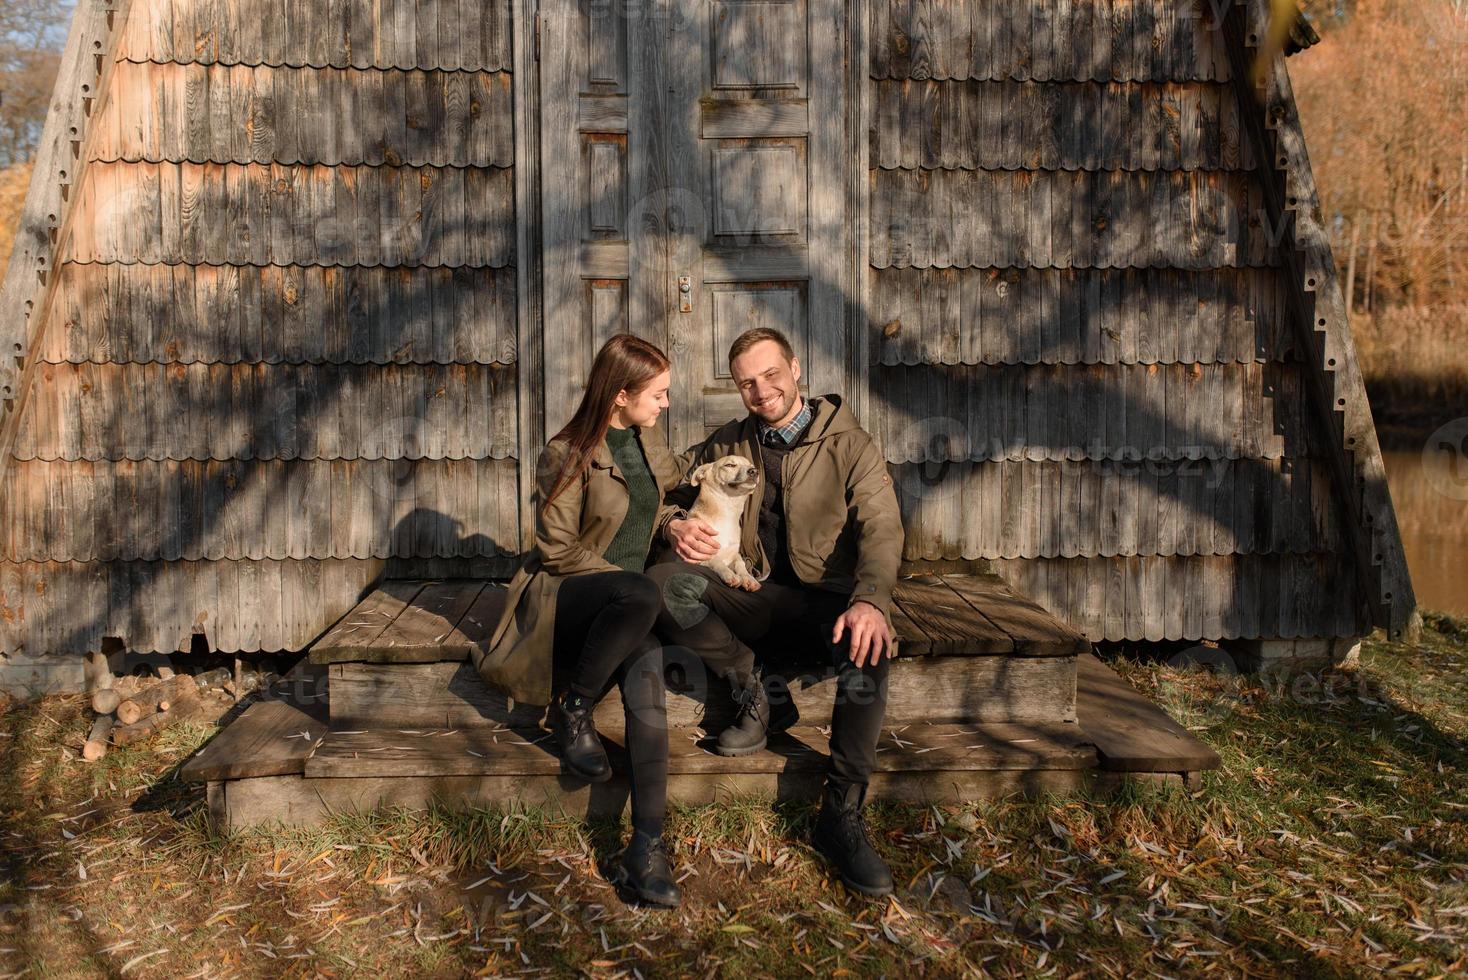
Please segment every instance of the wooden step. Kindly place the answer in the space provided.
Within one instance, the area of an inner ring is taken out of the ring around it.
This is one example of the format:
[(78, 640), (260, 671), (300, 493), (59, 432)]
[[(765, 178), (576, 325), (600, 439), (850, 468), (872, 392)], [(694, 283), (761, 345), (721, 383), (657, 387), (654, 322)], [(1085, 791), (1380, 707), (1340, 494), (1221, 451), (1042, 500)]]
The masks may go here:
[[(479, 729), (329, 732), (304, 764), (304, 774), (235, 780), (210, 786), (221, 830), (230, 830), (275, 823), (294, 825), (318, 823), (334, 813), (369, 811), (380, 806), (424, 807), (435, 801), (456, 808), (502, 806), (508, 801), (563, 810), (585, 818), (622, 815), (629, 801), (625, 753), (615, 741), (607, 743), (615, 774), (606, 783), (590, 784), (564, 773), (545, 732)], [(883, 731), (869, 798), (921, 802), (953, 802), (1013, 794), (1061, 793), (1109, 782), (1109, 775), (1097, 768), (1096, 753), (1076, 727), (913, 725)], [(752, 797), (780, 800), (817, 800), (825, 777), (827, 738), (820, 728), (800, 726), (773, 739), (766, 751), (730, 760), (712, 753), (689, 737), (670, 740), (668, 800), (692, 806)]]
[(1102, 767), (1115, 771), (1145, 772), (1172, 769), (1195, 771), (1217, 769), (1222, 760), (1214, 749), (1194, 736), (1091, 653), (1078, 657), (1078, 716), (1096, 745)]
[(225, 800), (225, 785), (275, 778), (299, 779), (307, 759), (328, 731), (327, 704), (313, 692), (321, 689), (322, 668), (303, 661), (267, 691), (256, 693), (259, 699), (244, 704), (238, 716), (224, 724), (220, 731), (180, 767), (179, 775), (185, 781), (206, 783), (206, 804), (212, 823), (223, 828), (231, 823)]
[[(208, 783), (211, 813), (225, 829), (272, 822), (315, 823), (334, 811), (389, 805), (421, 806), (436, 799), (455, 806), (485, 806), (514, 801), (563, 807), (583, 815), (620, 814), (628, 803), (621, 703), (615, 688), (598, 705), (596, 720), (617, 771), (612, 780), (592, 787), (565, 773), (540, 723), (543, 707), (513, 704), (485, 685), (468, 662), (475, 645), (485, 643), (504, 605), (503, 586), (478, 580), (390, 580), (374, 591), (311, 649), (312, 667), (329, 673), (329, 725), (288, 705), (254, 705), (183, 769), (186, 777)], [(900, 656), (891, 665), (886, 721), (871, 787), (874, 798), (953, 801), (1014, 793), (1061, 792), (1117, 782), (1078, 716), (1077, 657), (1089, 655), (1089, 642), (993, 576), (942, 576), (903, 578), (893, 595)], [(709, 751), (707, 739), (733, 716), (726, 684), (708, 683), (701, 663), (685, 650), (668, 663), (670, 736), (669, 795), (675, 801), (699, 804), (741, 795), (813, 800), (825, 776), (835, 681), (832, 670), (771, 672), (773, 698), (787, 690), (800, 711), (800, 724), (751, 757), (725, 758)], [(1135, 750), (1136, 778), (1182, 779), (1184, 771), (1165, 753), (1194, 747), (1164, 742), (1151, 773)], [(1128, 701), (1125, 705), (1133, 748), (1158, 719)], [(1120, 697), (1103, 675), (1090, 672), (1110, 701)], [(1089, 695), (1092, 715), (1119, 720)], [(1122, 759), (1122, 735), (1109, 742)]]
[[(889, 722), (1063, 723), (1075, 720), (1075, 656), (1090, 649), (1089, 641), (993, 575), (947, 575), (904, 577), (895, 587), (892, 616), (900, 641), (887, 696)], [(504, 605), (503, 586), (478, 580), (387, 580), (310, 649), (313, 662), (330, 665), (332, 727), (403, 726), (535, 725), (543, 713), (540, 707), (513, 704), (484, 685), (467, 663), (474, 645), (485, 643)], [(722, 728), (732, 717), (734, 708), (723, 683), (711, 684), (702, 664), (686, 654), (668, 665), (670, 722), (676, 726)], [(789, 690), (807, 724), (829, 723), (834, 695), (833, 673), (776, 672), (771, 695)], [(621, 726), (622, 705), (614, 690), (599, 705), (596, 720), (603, 729)]]
[[(341, 814), (370, 812), (379, 807), (425, 808), (434, 803), (458, 809), (500, 808), (510, 804), (544, 808), (587, 819), (623, 816), (629, 803), (629, 787), (620, 775), (602, 784), (590, 784), (561, 775), (486, 775), (326, 778), (281, 775), (210, 784), (211, 816), (222, 833), (264, 826), (313, 826)], [(921, 771), (879, 771), (872, 775), (868, 799), (924, 803), (951, 803), (1007, 797), (1073, 793), (1085, 790), (1111, 790), (1132, 782), (1183, 784), (1183, 775), (1168, 773), (1122, 773), (1095, 768)], [(668, 797), (691, 807), (750, 798), (784, 801), (818, 801), (824, 777), (820, 771), (669, 774)]]
[[(558, 807), (577, 815), (621, 815), (627, 803), (625, 759), (615, 731), (604, 732), (618, 776), (595, 787), (563, 774), (545, 732), (526, 726), (327, 730), (320, 716), (290, 704), (265, 702), (251, 707), (182, 768), (183, 778), (207, 782), (210, 814), (224, 831), (270, 823), (315, 824), (337, 811), (364, 810), (380, 805), (424, 806), (434, 799), (456, 807), (500, 806), (507, 802)], [(1088, 653), (1078, 676), (1077, 723), (1012, 725), (922, 724), (885, 726), (871, 798), (937, 802), (1110, 787), (1137, 780), (1196, 785), (1198, 770), (1218, 766), (1218, 756)], [(673, 800), (697, 804), (744, 796), (784, 799), (816, 799), (823, 777), (827, 737), (817, 725), (800, 725), (756, 755), (729, 760), (706, 751), (696, 727), (674, 731), (670, 742), (669, 791)]]
[(486, 644), (503, 610), (507, 594), (505, 584), (477, 579), (420, 580), (386, 579), (309, 648), (310, 661), (321, 664), (344, 662), (407, 663), (468, 660), (473, 646)]
[[(942, 656), (897, 659), (889, 668), (887, 720), (894, 724), (925, 721), (993, 723), (1059, 723), (1075, 721), (1076, 657)], [(341, 663), (329, 665), (331, 727), (358, 728), (370, 726), (449, 727), (538, 724), (545, 711), (542, 706), (514, 705), (500, 693), (487, 687), (470, 664), (455, 662), (405, 664)], [(665, 667), (669, 678), (668, 715), (672, 727), (703, 727), (716, 731), (731, 721), (735, 710), (726, 683), (710, 678), (696, 658), (684, 657)], [(830, 670), (789, 676), (771, 673), (771, 698), (792, 697), (805, 724), (829, 724), (835, 696), (835, 676)], [(601, 730), (621, 729), (624, 709), (615, 686), (599, 701), (594, 718)]]
[[(469, 659), (472, 648), (487, 643), (505, 603), (504, 585), (477, 579), (424, 580), (386, 580), (309, 649), (313, 663), (415, 663)], [(1027, 597), (1020, 595), (996, 575), (915, 575), (898, 580), (893, 591), (892, 618), (902, 656), (957, 655), (1074, 656), (1092, 649), (1089, 641)]]
[(302, 772), (305, 761), (328, 731), (324, 711), (313, 710), (282, 699), (273, 699), (251, 703), (240, 716), (225, 727), (184, 764), (180, 771), (182, 778), (189, 781), (214, 781)]
[[(557, 775), (563, 768), (551, 734), (541, 729), (481, 728), (464, 729), (380, 729), (327, 732), (303, 766), (307, 778), (442, 775)], [(882, 772), (914, 771), (1093, 768), (1097, 763), (1096, 751), (1075, 724), (1042, 726), (937, 724), (921, 723), (884, 728), (878, 743), (877, 767)], [(669, 742), (669, 773), (712, 774), (806, 771), (824, 772), (830, 747), (826, 728), (799, 725), (771, 738), (765, 750), (742, 757), (722, 757), (711, 750), (711, 739), (692, 732), (672, 733)], [(626, 753), (618, 737), (601, 733), (615, 771), (627, 772)]]

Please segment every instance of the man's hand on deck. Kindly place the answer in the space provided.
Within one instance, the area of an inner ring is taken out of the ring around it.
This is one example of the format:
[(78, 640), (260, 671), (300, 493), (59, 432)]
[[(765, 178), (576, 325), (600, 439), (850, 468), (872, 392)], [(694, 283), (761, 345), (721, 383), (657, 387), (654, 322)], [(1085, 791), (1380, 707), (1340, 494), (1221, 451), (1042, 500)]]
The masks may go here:
[(858, 600), (846, 609), (836, 621), (833, 628), (832, 643), (839, 643), (846, 629), (850, 629), (849, 657), (858, 668), (865, 666), (869, 654), (871, 664), (876, 665), (884, 654), (891, 658), (895, 648), (895, 638), (889, 628), (885, 615), (875, 605), (864, 600)]
[(714, 555), (719, 549), (716, 530), (704, 520), (696, 518), (670, 520), (666, 532), (680, 558), (691, 563), (699, 563)]

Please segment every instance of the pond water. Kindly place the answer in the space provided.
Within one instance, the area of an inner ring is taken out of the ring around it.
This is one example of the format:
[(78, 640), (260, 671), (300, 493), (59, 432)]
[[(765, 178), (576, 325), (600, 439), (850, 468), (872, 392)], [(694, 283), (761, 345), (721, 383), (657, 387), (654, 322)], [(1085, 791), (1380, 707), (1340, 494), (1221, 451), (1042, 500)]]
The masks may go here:
[(1417, 448), (1383, 448), (1385, 467), (1419, 608), (1468, 617), (1468, 455), (1464, 452), (1465, 444), (1455, 431), (1445, 438), (1441, 429), (1436, 437), (1423, 437)]

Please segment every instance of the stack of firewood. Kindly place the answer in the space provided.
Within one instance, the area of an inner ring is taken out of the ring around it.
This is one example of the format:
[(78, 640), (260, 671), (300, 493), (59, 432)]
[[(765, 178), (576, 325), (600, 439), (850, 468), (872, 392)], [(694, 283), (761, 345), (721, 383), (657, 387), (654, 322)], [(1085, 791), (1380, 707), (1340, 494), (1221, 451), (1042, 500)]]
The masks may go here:
[(150, 679), (131, 676), (115, 678), (107, 671), (96, 671), (90, 679), (91, 705), (96, 716), (82, 751), (83, 758), (89, 761), (101, 760), (110, 745), (125, 746), (142, 740), (167, 727), (207, 715), (210, 706), (221, 708), (219, 698), (233, 697), (236, 701), (246, 693), (274, 680), (276, 675), (245, 671), (235, 677), (224, 667), (195, 675), (167, 671), (168, 676)]
[(166, 727), (195, 717), (203, 711), (203, 704), (195, 677), (187, 674), (178, 674), (128, 695), (112, 688), (93, 691), (92, 706), (97, 715), (83, 750), (83, 758), (94, 761), (105, 755), (108, 743), (123, 746), (141, 740)]

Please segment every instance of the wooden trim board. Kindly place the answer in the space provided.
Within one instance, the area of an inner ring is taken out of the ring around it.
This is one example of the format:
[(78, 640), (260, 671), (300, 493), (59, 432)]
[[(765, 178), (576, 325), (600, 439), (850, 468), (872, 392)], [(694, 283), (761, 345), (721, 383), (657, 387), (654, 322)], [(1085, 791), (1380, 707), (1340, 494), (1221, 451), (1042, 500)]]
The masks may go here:
[(517, 552), (529, 552), (534, 534), (535, 461), (545, 441), (543, 408), (539, 394), (544, 389), (542, 231), (539, 220), (542, 174), (540, 150), (541, 103), (538, 0), (511, 0), (513, 29), (512, 45), (514, 125), (514, 185), (516, 225), (516, 338), (518, 467), (519, 487), (519, 536)]
[(0, 290), (0, 476), (5, 472), (39, 358), (32, 355), (41, 348), (60, 277), (61, 257), (66, 254), (76, 220), (77, 204), (96, 135), (94, 120), (104, 118), (118, 42), (131, 10), (131, 0), (79, 0), (73, 12), (40, 138), (33, 156), (34, 165)]
[(1258, 176), (1270, 219), (1287, 237), (1280, 251), (1296, 328), (1307, 354), (1316, 432), (1329, 447), (1328, 455), (1335, 474), (1334, 499), (1345, 510), (1354, 567), (1371, 624), (1384, 627), (1392, 639), (1400, 639), (1410, 622), (1416, 603), (1369, 401), (1356, 354), (1344, 297), (1283, 52), (1273, 52), (1257, 78), (1253, 69), (1262, 49), (1257, 23), (1268, 21), (1268, 0), (1250, 0), (1230, 7), (1224, 21), (1235, 94), (1241, 106), (1244, 131), (1262, 164)]

